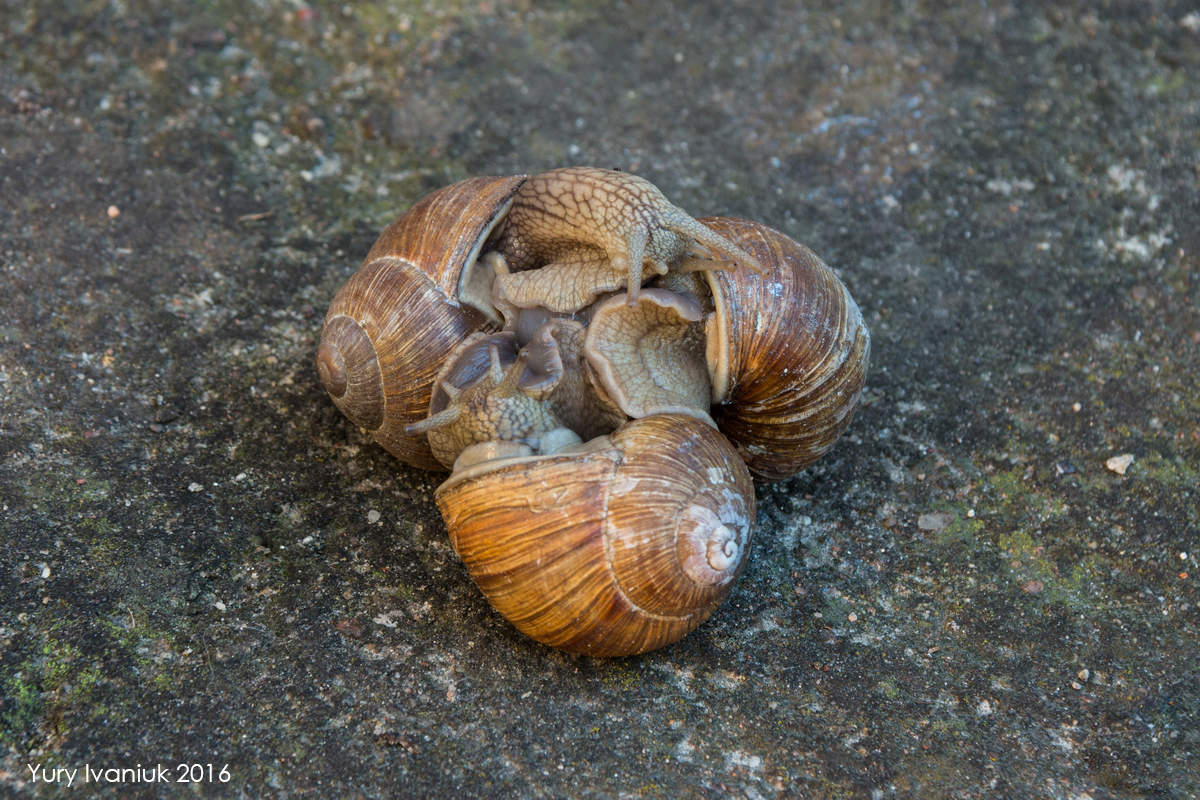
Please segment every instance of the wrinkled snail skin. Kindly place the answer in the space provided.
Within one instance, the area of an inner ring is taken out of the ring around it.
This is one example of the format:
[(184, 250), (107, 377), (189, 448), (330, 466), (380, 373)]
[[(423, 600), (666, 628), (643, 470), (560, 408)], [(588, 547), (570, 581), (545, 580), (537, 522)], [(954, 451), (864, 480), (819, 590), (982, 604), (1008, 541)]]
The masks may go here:
[(386, 228), (368, 254), (363, 266), (337, 293), (326, 316), (316, 362), (320, 380), (340, 410), (356, 424), (366, 429), (385, 449), (412, 466), (441, 470), (424, 435), (406, 434), (405, 427), (427, 416), (434, 378), (449, 354), (470, 334), (488, 322), (484, 314), (459, 302), (459, 283), (511, 201), (524, 176), (469, 179), (427, 195)]
[(850, 422), (862, 393), (869, 356), (869, 333), (856, 303), (836, 275), (811, 251), (780, 232), (759, 223), (738, 218), (710, 217), (700, 221), (754, 255), (766, 269), (764, 276), (744, 271), (706, 273), (717, 307), (709, 328), (709, 361), (714, 383), (713, 419), (747, 462), (752, 474), (767, 481), (791, 477), (828, 451)]
[[(535, 303), (556, 312), (574, 312), (603, 293), (625, 288), (630, 304), (635, 304), (644, 279), (690, 263), (692, 269), (727, 269), (738, 265), (758, 272), (762, 269), (754, 257), (703, 225), (672, 203), (650, 182), (633, 174), (591, 167), (567, 167), (530, 176), (516, 193), (498, 244), (515, 272), (500, 279), (502, 293), (515, 305), (525, 307)], [(519, 271), (537, 267), (536, 279)]]
[(435, 495), (455, 549), (491, 605), (522, 632), (539, 641), (570, 652), (598, 656), (628, 655), (648, 651), (678, 640), (707, 619), (725, 597), (745, 565), (755, 508), (753, 485), (747, 469), (729, 443), (708, 424), (689, 416), (661, 414), (634, 421), (574, 452), (484, 462), (456, 473), (439, 487)]

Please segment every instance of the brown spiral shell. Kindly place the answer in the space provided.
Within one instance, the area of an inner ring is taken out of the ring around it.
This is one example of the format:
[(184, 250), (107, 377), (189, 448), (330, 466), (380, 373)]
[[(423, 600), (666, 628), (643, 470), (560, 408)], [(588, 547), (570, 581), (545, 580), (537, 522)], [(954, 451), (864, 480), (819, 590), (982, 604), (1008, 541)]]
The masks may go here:
[[(738, 450), (755, 476), (774, 481), (793, 475), (828, 451), (849, 423), (860, 398), (869, 356), (869, 334), (857, 305), (836, 275), (809, 249), (766, 225), (739, 218), (711, 217), (700, 221), (755, 256), (766, 269), (762, 276), (746, 270), (707, 272), (717, 309), (709, 331), (709, 358), (714, 386), (713, 419)], [(724, 343), (725, 353), (712, 352)]]
[(476, 260), (482, 246), (505, 213), (524, 176), (470, 178), (426, 195), (384, 230), (368, 254), (362, 267), (337, 293), (326, 316), (316, 362), (320, 380), (340, 410), (354, 422), (367, 430), (389, 452), (413, 466), (440, 470), (425, 436), (405, 434), (405, 427), (426, 417), (435, 376), (449, 354), (464, 338), (487, 323), (484, 314), (458, 302), (463, 271)]
[(663, 414), (630, 421), (608, 437), (597, 438), (583, 452), (486, 462), (454, 475), (438, 488), (436, 497), (454, 548), (491, 605), (522, 632), (541, 642), (573, 653), (607, 656), (637, 654), (674, 642), (698, 626), (716, 609), (744, 567), (755, 512), (753, 484), (745, 466), (728, 442), (709, 425), (691, 416)]

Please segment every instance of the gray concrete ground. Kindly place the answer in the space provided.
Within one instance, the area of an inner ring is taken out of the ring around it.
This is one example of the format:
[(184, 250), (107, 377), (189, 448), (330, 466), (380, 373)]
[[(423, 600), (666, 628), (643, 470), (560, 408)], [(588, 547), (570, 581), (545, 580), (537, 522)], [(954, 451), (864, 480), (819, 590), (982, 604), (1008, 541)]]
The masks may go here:
[[(0, 793), (73, 798), (101, 786), (110, 796), (309, 797), (1190, 798), (1200, 793), (1200, 494), (1200, 191), (1200, 8), (1193, 3), (1121, 2), (566, 3), (34, 2), (0, 1), (0, 514)], [(873, 329), (873, 365), (862, 410), (832, 454), (794, 479), (760, 487), (756, 551), (729, 600), (701, 630), (663, 651), (618, 661), (569, 657), (526, 640), (489, 609), (451, 550), (430, 494), (440, 477), (403, 467), (340, 416), (318, 386), (311, 364), (324, 308), (386, 223), (424, 192), (470, 175), (527, 172), (573, 163), (620, 167), (648, 177), (690, 212), (755, 217), (809, 245), (840, 272)], [(214, 765), (189, 787), (153, 782), (178, 778), (178, 764)]]

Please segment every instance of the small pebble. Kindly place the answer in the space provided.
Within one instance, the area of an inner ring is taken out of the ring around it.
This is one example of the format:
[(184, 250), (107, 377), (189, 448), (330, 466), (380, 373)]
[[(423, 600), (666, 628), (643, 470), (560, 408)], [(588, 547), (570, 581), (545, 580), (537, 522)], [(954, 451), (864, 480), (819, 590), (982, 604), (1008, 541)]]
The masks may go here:
[(1090, 677), (1090, 671), (1086, 668), (1077, 671), (1077, 678), (1082, 682), (1087, 682)]
[(1134, 455), (1126, 453), (1109, 458), (1105, 463), (1106, 467), (1111, 471), (1120, 475), (1125, 475), (1127, 468), (1134, 462)]
[(1072, 681), (1070, 685), (1075, 690), (1079, 691), (1083, 688), (1082, 684), (1077, 681)]
[(1078, 412), (1082, 410), (1082, 406), (1080, 402), (1076, 402), (1072, 404), (1072, 409), (1074, 412)]
[(381, 514), (377, 510), (371, 509), (368, 513), (367, 518), (369, 524), (374, 524), (378, 522), (381, 518)]
[(115, 205), (110, 205), (107, 209), (107, 215), (110, 219), (114, 219), (118, 217), (121, 212), (119, 208)]
[(937, 532), (945, 529), (950, 523), (954, 521), (954, 514), (946, 512), (933, 512), (920, 515), (917, 521), (917, 526), (922, 530)]
[(189, 484), (188, 489), (189, 491), (194, 493), (202, 491), (204, 487), (201, 483), (193, 482)]

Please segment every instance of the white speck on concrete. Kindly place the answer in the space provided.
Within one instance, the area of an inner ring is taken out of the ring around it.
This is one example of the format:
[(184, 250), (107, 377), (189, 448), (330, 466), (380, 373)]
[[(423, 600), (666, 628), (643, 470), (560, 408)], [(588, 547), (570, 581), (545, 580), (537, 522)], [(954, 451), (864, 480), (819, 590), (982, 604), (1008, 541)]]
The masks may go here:
[(1008, 180), (995, 178), (987, 181), (985, 187), (989, 190), (1000, 194), (1007, 197), (1012, 195), (1014, 191), (1032, 191), (1034, 188), (1034, 183), (1027, 179)]
[(741, 767), (756, 773), (761, 768), (763, 761), (761, 757), (756, 755), (745, 753), (741, 751), (732, 751), (725, 754), (726, 765), (727, 771), (736, 767)]
[(1105, 466), (1111, 471), (1120, 475), (1124, 475), (1129, 466), (1134, 462), (1134, 455), (1127, 453), (1111, 457), (1105, 462)]

